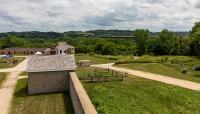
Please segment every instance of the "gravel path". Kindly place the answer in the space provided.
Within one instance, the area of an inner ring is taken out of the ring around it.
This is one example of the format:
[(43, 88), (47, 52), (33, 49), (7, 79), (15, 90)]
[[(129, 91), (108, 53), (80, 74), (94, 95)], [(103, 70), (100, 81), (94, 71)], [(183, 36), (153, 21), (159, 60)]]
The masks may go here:
[(26, 71), (27, 61), (27, 59), (25, 59), (25, 60), (16, 66), (17, 67), (5, 69), (0, 69), (0, 72), (10, 72), (8, 76), (7, 76), (5, 81), (0, 88), (0, 114), (8, 114), (9, 110), (7, 109), (9, 109), (9, 105), (11, 101), (14, 91), (14, 89), (16, 85), (18, 79), (18, 75), (21, 73), (19, 72)]
[(170, 77), (162, 75), (155, 74), (143, 71), (135, 70), (124, 68), (114, 67), (113, 65), (115, 64), (111, 63), (108, 63), (110, 64), (105, 64), (93, 65), (90, 66), (94, 67), (105, 68), (109, 68), (113, 70), (119, 71), (126, 72), (129, 74), (140, 77), (153, 80), (165, 83), (174, 85), (185, 88), (193, 90), (198, 90), (199, 92), (200, 88), (200, 83), (192, 82), (193, 81), (188, 81), (180, 79)]

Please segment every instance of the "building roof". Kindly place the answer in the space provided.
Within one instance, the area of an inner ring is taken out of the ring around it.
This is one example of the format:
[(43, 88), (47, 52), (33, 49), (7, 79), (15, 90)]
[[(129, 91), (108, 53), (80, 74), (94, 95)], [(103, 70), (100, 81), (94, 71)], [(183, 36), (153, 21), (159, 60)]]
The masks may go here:
[(30, 72), (38, 72), (55, 71), (62, 71), (71, 70), (75, 70), (75, 68), (76, 68), (74, 55), (53, 55), (49, 56), (30, 56), (28, 60), (28, 67), (27, 71)]

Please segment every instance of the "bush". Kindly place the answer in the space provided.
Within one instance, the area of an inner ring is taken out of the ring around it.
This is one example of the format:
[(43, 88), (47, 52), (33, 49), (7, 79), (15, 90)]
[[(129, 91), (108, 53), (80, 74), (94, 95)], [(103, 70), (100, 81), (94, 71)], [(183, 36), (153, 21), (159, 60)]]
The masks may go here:
[(194, 66), (193, 69), (193, 71), (200, 71), (200, 66)]
[(174, 64), (178, 64), (179, 62), (179, 60), (177, 59), (172, 59), (171, 58), (170, 63)]
[(185, 74), (186, 72), (187, 74), (187, 68), (182, 68), (181, 71), (181, 73)]
[(162, 57), (161, 60), (161, 62), (167, 62), (168, 61), (168, 57)]
[(91, 52), (90, 51), (89, 56), (91, 56), (95, 55), (95, 52)]
[(118, 58), (116, 57), (109, 57), (109, 60), (118, 60)]

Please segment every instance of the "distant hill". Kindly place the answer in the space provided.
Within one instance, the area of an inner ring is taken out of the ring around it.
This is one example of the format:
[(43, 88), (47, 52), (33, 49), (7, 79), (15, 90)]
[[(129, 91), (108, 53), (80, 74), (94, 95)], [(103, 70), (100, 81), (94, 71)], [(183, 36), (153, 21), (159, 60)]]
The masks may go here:
[[(184, 31), (180, 31), (178, 32), (174, 32), (178, 35), (184, 37), (184, 36), (188, 36), (189, 34), (189, 32)], [(151, 32), (151, 36), (159, 36), (160, 32)]]
[[(51, 39), (55, 38), (72, 37), (95, 37), (112, 38), (133, 38), (133, 31), (131, 30), (92, 30), (88, 31), (68, 31), (63, 33), (53, 32), (42, 32), (36, 31), (20, 32), (14, 32), (0, 33), (0, 38), (5, 37), (8, 35), (14, 35), (18, 37), (25, 38), (51, 38)], [(189, 32), (176, 32), (177, 34), (181, 36), (185, 36), (189, 35)], [(160, 32), (151, 32), (151, 36), (159, 36)]]

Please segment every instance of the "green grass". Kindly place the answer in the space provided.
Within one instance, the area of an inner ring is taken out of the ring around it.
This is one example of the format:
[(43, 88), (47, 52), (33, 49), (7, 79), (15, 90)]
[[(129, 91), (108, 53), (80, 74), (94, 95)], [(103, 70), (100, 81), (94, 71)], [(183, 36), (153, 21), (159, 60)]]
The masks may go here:
[[(25, 59), (26, 58), (20, 57), (16, 57), (14, 58), (0, 58), (0, 69), (6, 68), (10, 68), (14, 67)], [(14, 60), (18, 60), (18, 63), (17, 64), (13, 64), (12, 61)]]
[(74, 113), (70, 97), (68, 92), (62, 93), (43, 94), (35, 95), (28, 95), (27, 92), (27, 79), (22, 79), (18, 80), (11, 106), (10, 114), (72, 114)]
[[(124, 81), (103, 82), (101, 83), (82, 83), (97, 110), (101, 114), (200, 114), (200, 92), (190, 90), (179, 87), (158, 82), (132, 76), (124, 79)], [(165, 72), (167, 75), (169, 71), (174, 77), (174, 74), (179, 75), (187, 77), (189, 74), (183, 74), (174, 66), (172, 66), (161, 64), (162, 57), (156, 58), (158, 57), (151, 57), (149, 60), (147, 56), (142, 60), (146, 59), (153, 62), (147, 63), (142, 63), (122, 64), (118, 66), (125, 67), (130, 66), (131, 69), (134, 64), (133, 68), (139, 67), (139, 69), (146, 70), (148, 65), (148, 69), (154, 70), (156, 72), (161, 73)], [(78, 76), (87, 76), (86, 73), (94, 71), (94, 68), (88, 67), (78, 67), (76, 71)], [(189, 63), (197, 61), (196, 58), (190, 57), (181, 56), (177, 58), (182, 62)], [(97, 63), (102, 62), (102, 61), (98, 61), (97, 57), (93, 57), (93, 60), (96, 60)], [(105, 59), (103, 62), (108, 63), (109, 59)], [(171, 56), (175, 59), (176, 57)]]
[(199, 82), (200, 84), (200, 77), (196, 75), (192, 74), (194, 73), (189, 72), (185, 74), (184, 73), (180, 73), (182, 72), (176, 68), (168, 66), (158, 63), (134, 63), (130, 64), (121, 64), (116, 66), (121, 67), (125, 67), (131, 69), (139, 70), (153, 73), (158, 74), (164, 75), (176, 78), (187, 80), (193, 81), (195, 82)]
[[(87, 67), (77, 67), (76, 72), (79, 78), (80, 77), (88, 77), (89, 75), (87, 74), (90, 74), (90, 76), (95, 76), (93, 77), (98, 76), (112, 76), (112, 74), (110, 73), (105, 72), (108, 70), (99, 68)], [(97, 72), (95, 72), (95, 69), (97, 69)]]
[(7, 75), (7, 73), (0, 73), (0, 87), (2, 83), (5, 79)]
[(21, 76), (27, 76), (29, 74), (26, 72), (22, 72), (18, 75)]
[(110, 56), (96, 55), (81, 54), (76, 54), (78, 55), (75, 55), (76, 62), (78, 62), (80, 60), (90, 60), (90, 64), (99, 64), (112, 63), (124, 58), (128, 57), (126, 56)]
[(83, 83), (85, 88), (98, 112), (101, 114), (199, 114), (200, 112), (200, 92), (190, 90), (178, 87), (171, 85), (164, 84), (154, 81), (144, 79), (132, 76), (132, 78), (129, 77), (125, 78), (125, 80), (121, 82), (115, 82), (93, 83)]
[[(116, 66), (121, 67), (125, 67), (131, 69), (140, 70), (149, 72), (159, 74), (168, 76), (182, 79), (187, 80), (198, 82), (200, 83), (200, 73), (199, 71), (195, 71), (195, 72), (191, 69), (195, 66), (199, 66), (200, 64), (200, 59), (196, 58), (197, 57), (179, 56), (157, 56), (159, 57), (151, 56), (144, 56), (137, 60), (137, 61), (141, 61), (145, 59), (143, 58), (146, 58), (146, 61), (152, 61), (150, 62), (141, 62), (121, 63), (116, 65)], [(183, 68), (187, 70), (187, 71), (185, 74), (181, 72), (181, 68), (182, 70)]]

